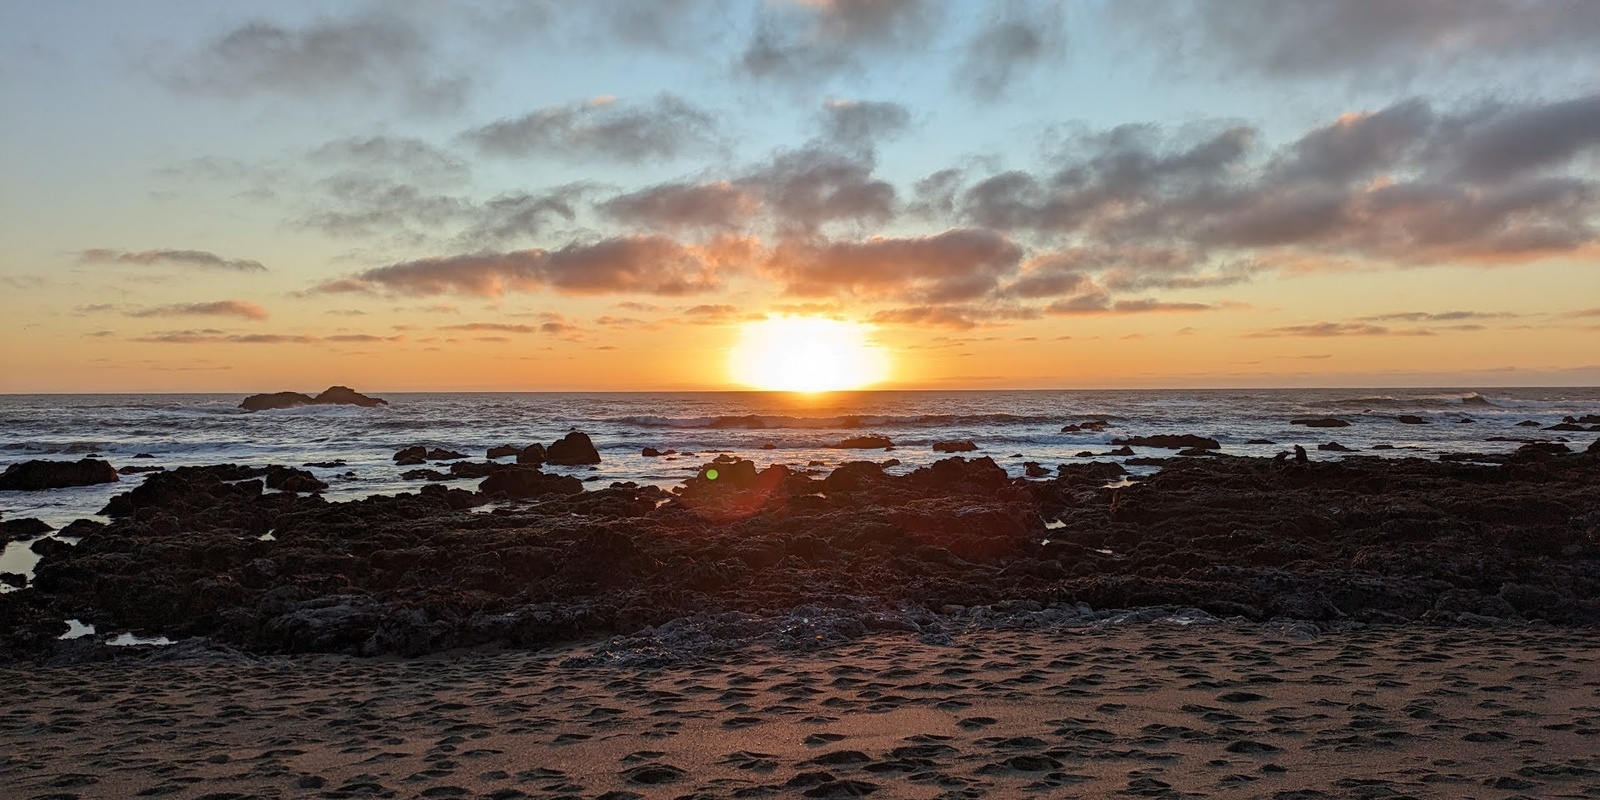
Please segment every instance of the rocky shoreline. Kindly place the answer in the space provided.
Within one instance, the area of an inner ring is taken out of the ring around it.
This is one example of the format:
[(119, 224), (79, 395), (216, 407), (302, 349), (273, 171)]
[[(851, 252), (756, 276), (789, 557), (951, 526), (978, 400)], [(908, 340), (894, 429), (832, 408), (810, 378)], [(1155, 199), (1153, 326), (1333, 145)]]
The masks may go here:
[(1050, 614), (1052, 609), (1182, 606), (1220, 617), (1303, 620), (1322, 625), (1422, 622), (1481, 624), (1540, 620), (1565, 627), (1600, 624), (1600, 445), (1581, 453), (1547, 445), (1459, 462), (1353, 457), (1332, 463), (1201, 455), (1170, 458), (1156, 475), (1126, 482), (1116, 463), (1069, 463), (1044, 480), (1012, 478), (990, 460), (953, 457), (898, 477), (871, 461), (850, 462), (821, 477), (724, 457), (672, 492), (623, 482), (595, 490), (529, 465), (487, 464), (478, 492), (429, 484), (417, 492), (339, 503), (325, 502), (308, 472), (282, 467), (188, 467), (155, 474), (108, 505), (109, 525), (83, 520), (62, 533), (79, 539), (75, 547), (53, 539), (27, 588), (0, 595), (0, 653), (12, 659), (48, 659), (93, 648), (61, 639), (69, 619), (92, 620), (99, 628), (204, 640), (250, 653), (331, 653), (409, 656), (488, 644), (537, 649), (579, 639), (634, 634), (668, 622), (710, 614), (783, 615), (800, 608), (838, 611), (844, 629), (818, 633), (822, 639), (879, 628), (937, 634), (941, 620), (978, 610)]

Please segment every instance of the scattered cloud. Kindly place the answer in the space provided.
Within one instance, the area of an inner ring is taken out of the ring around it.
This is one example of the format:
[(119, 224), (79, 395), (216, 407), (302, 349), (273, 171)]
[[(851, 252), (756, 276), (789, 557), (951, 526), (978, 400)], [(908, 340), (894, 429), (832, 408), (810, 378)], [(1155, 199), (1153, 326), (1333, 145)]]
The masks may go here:
[(669, 159), (694, 151), (708, 151), (716, 144), (716, 123), (711, 113), (671, 94), (663, 94), (645, 102), (631, 102), (605, 98), (559, 106), (546, 107), (517, 118), (499, 120), (464, 132), (461, 138), (486, 155), (514, 158), (532, 157), (605, 159), (633, 163)]
[(1022, 77), (1024, 71), (1065, 54), (1065, 5), (1055, 2), (1032, 0), (1010, 0), (1010, 2), (992, 4), (992, 17), (967, 40), (962, 66), (956, 75), (958, 83), (980, 99), (996, 100)]
[(1384, 326), (1355, 322), (1321, 322), (1309, 324), (1280, 327), (1246, 334), (1246, 338), (1301, 337), (1321, 338), (1351, 336), (1434, 336), (1435, 332), (1424, 329), (1394, 329)]
[(145, 343), (182, 344), (312, 344), (321, 341), (318, 337), (299, 335), (275, 334), (232, 334), (216, 329), (189, 329), (174, 331), (158, 332), (132, 339), (132, 341)]
[(207, 251), (180, 249), (160, 249), (134, 252), (108, 249), (88, 249), (79, 252), (80, 260), (87, 263), (100, 263), (154, 265), (167, 265), (247, 272), (257, 272), (267, 270), (259, 261), (244, 259), (228, 259)]
[(1023, 257), (1023, 248), (997, 232), (979, 229), (954, 229), (930, 236), (899, 238), (877, 237), (858, 242), (842, 241), (827, 243), (796, 241), (780, 244), (771, 254), (765, 269), (784, 283), (788, 294), (802, 296), (825, 296), (837, 294), (911, 297), (931, 304), (971, 300), (993, 293), (1002, 277), (1014, 271)]
[(523, 324), (493, 323), (478, 322), (443, 326), (438, 327), (442, 330), (471, 331), (489, 331), (524, 334), (533, 333), (538, 329), (534, 326)]
[(239, 300), (224, 300), (211, 302), (172, 304), (127, 311), (126, 316), (139, 318), (177, 316), (231, 316), (256, 321), (263, 321), (269, 318), (268, 312), (262, 307), (256, 304)]
[(414, 260), (368, 270), (354, 277), (325, 282), (316, 290), (327, 292), (370, 291), (380, 289), (407, 295), (424, 296), (450, 293), (495, 298), (507, 292), (533, 292), (547, 290), (576, 295), (623, 294), (685, 295), (709, 291), (717, 286), (718, 253), (703, 248), (687, 246), (660, 236), (623, 236), (590, 243), (573, 243), (556, 250), (533, 249), (499, 253), (484, 253)]

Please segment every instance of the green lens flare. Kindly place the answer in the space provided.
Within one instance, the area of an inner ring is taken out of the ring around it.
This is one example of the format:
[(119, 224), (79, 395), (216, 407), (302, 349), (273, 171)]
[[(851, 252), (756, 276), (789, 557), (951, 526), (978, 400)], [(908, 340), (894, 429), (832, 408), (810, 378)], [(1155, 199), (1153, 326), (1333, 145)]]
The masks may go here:
[(706, 479), (715, 481), (718, 477), (720, 475), (716, 469), (708, 469), (705, 475)]

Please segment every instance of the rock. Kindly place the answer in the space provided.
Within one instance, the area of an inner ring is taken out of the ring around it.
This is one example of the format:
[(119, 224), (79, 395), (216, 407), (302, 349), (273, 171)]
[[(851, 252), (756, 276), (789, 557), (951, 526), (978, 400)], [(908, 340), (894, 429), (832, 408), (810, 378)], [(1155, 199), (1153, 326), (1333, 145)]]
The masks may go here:
[(1392, 450), (1396, 448), (1392, 445), (1388, 444), (1377, 444), (1372, 447), (1373, 450)]
[(1539, 427), (1540, 423), (1536, 421), (1530, 420), (1524, 420), (1515, 424), (1516, 426), (1525, 427)]
[(466, 478), (475, 479), (484, 478), (501, 471), (512, 468), (510, 465), (490, 462), (481, 463), (458, 461), (450, 465), (449, 478)]
[(1162, 434), (1149, 436), (1137, 436), (1113, 439), (1111, 443), (1115, 445), (1133, 445), (1172, 449), (1194, 448), (1203, 449), (1220, 449), (1220, 443), (1214, 439), (1191, 434), (1175, 435)]
[(138, 453), (131, 457), (134, 459), (153, 459), (156, 457), (154, 455), (147, 453)]
[(1095, 419), (1079, 423), (1071, 424), (1062, 427), (1061, 432), (1065, 433), (1086, 431), (1093, 432), (1103, 432), (1109, 424), (1106, 420), (1100, 419)]
[(0, 490), (37, 491), (115, 482), (120, 479), (117, 472), (107, 461), (85, 458), (75, 462), (40, 460), (32, 460), (9, 466), (0, 476)]
[[(1130, 446), (1125, 445), (1107, 452), (1106, 455), (1113, 456), (1133, 456), (1135, 453)], [(1091, 452), (1089, 455), (1094, 455)]]
[(1134, 457), (1126, 459), (1125, 464), (1132, 466), (1163, 466), (1168, 463), (1168, 459), (1159, 457)]
[(1343, 445), (1335, 441), (1331, 441), (1327, 443), (1316, 445), (1317, 449), (1322, 451), (1343, 452), (1355, 452), (1355, 449)]
[(769, 442), (770, 443), (763, 443), (760, 449), (767, 450), (773, 450), (777, 449), (777, 445)]
[(0, 544), (15, 539), (31, 538), (43, 535), (56, 529), (36, 518), (23, 518), (0, 521)]
[(568, 433), (561, 439), (551, 444), (546, 450), (546, 461), (551, 464), (570, 466), (594, 464), (601, 463), (600, 455), (588, 436), (581, 432), (574, 431)]
[(521, 452), (521, 448), (511, 445), (504, 445), (500, 446), (492, 447), (487, 450), (486, 457), (490, 459), (512, 456), (516, 456)]
[(118, 475), (130, 475), (164, 471), (166, 467), (158, 466), (146, 466), (130, 465), (117, 469)]
[(1177, 456), (1186, 456), (1190, 457), (1199, 456), (1216, 455), (1210, 450), (1203, 448), (1192, 447), (1190, 448), (1185, 448), (1177, 452)]
[(1396, 417), (1398, 423), (1416, 425), (1429, 424), (1428, 420), (1422, 417), (1415, 415), (1403, 414)]
[(978, 446), (974, 443), (968, 440), (953, 440), (936, 442), (932, 446), (933, 452), (948, 453), (966, 452), (978, 450)]
[(1029, 461), (1023, 464), (1025, 476), (1031, 478), (1041, 478), (1051, 476), (1051, 471), (1038, 463)]
[(1305, 450), (1303, 446), (1297, 444), (1293, 446), (1294, 456), (1294, 462), (1303, 464), (1309, 462), (1307, 450)]
[(347, 462), (343, 458), (330, 461), (312, 462), (307, 462), (302, 466), (315, 468), (330, 469), (347, 466)]
[(1554, 431), (1582, 432), (1588, 430), (1584, 426), (1573, 423), (1564, 422), (1544, 427), (1543, 430)]
[(653, 447), (644, 447), (641, 452), (641, 457), (659, 457), (663, 455), (661, 451)]
[(1600, 415), (1592, 414), (1586, 414), (1580, 417), (1564, 417), (1563, 421), (1582, 424), (1600, 424)]
[(343, 386), (331, 386), (315, 397), (296, 392), (282, 392), (252, 395), (246, 398), (240, 403), (240, 407), (248, 411), (288, 408), (309, 405), (352, 405), (364, 407), (372, 407), (388, 404), (385, 400), (366, 396)]
[(27, 579), (26, 575), (20, 573), (0, 572), (0, 584), (8, 585), (17, 588), (21, 588), (25, 587), (27, 583)]
[(1275, 441), (1266, 439), (1257, 438), (1248, 440), (1245, 444), (1256, 445), (1273, 445), (1277, 444)]
[(558, 476), (545, 473), (536, 468), (518, 467), (503, 470), (487, 477), (478, 487), (483, 494), (516, 499), (524, 499), (558, 494), (563, 495), (583, 493), (582, 481), (572, 476)]
[(1587, 447), (1585, 452), (1591, 454), (1600, 454), (1600, 439), (1598, 439)]
[(1336, 418), (1303, 418), (1301, 419), (1292, 419), (1290, 424), (1295, 425), (1301, 425), (1314, 428), (1333, 428), (1348, 427), (1350, 423), (1344, 420)]
[(1537, 442), (1522, 445), (1509, 458), (1514, 461), (1525, 461), (1540, 460), (1551, 457), (1565, 455), (1572, 452), (1565, 444), (1553, 442)]
[(442, 448), (428, 448), (421, 445), (417, 445), (400, 450), (394, 454), (393, 459), (398, 465), (405, 466), (421, 464), (427, 461), (443, 461), (465, 459), (469, 457), (465, 454)]
[(1476, 422), (1472, 418), (1464, 417), (1456, 421), (1459, 424), (1470, 424)]
[(363, 407), (374, 407), (388, 404), (385, 400), (367, 396), (343, 386), (331, 386), (315, 397), (312, 402), (316, 404), (326, 404), (353, 405)]
[(891, 449), (894, 445), (888, 437), (874, 434), (870, 435), (846, 438), (838, 443), (830, 446), (834, 449)]
[(401, 473), (400, 478), (407, 480), (419, 480), (435, 482), (450, 480), (451, 476), (433, 469), (416, 469), (406, 471)]
[(548, 456), (545, 448), (542, 444), (534, 443), (520, 450), (516, 455), (516, 463), (520, 465), (529, 465), (538, 466), (546, 462)]
[(268, 468), (265, 478), (266, 488), (293, 493), (306, 493), (322, 491), (328, 488), (328, 484), (322, 481), (309, 471), (281, 466), (273, 466)]
[(302, 393), (285, 391), (276, 393), (252, 395), (246, 398), (241, 402), (239, 407), (252, 412), (264, 410), (290, 408), (314, 404), (314, 398)]

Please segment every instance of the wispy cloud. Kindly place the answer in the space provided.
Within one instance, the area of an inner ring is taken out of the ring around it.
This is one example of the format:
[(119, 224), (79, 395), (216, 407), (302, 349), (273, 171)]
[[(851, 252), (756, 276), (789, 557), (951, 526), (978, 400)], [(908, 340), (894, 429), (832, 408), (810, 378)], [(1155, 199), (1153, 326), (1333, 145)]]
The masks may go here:
[(239, 300), (225, 300), (212, 302), (172, 304), (128, 311), (124, 312), (126, 316), (142, 318), (149, 317), (187, 316), (232, 316), (257, 321), (263, 321), (269, 318), (268, 312), (262, 307), (256, 304)]
[(1434, 336), (1435, 332), (1425, 329), (1394, 329), (1384, 326), (1353, 322), (1321, 322), (1301, 325), (1279, 327), (1245, 334), (1247, 338), (1300, 337), (1322, 338), (1352, 336)]
[(129, 251), (106, 249), (88, 249), (79, 252), (80, 260), (89, 263), (105, 263), (151, 265), (157, 264), (248, 272), (266, 271), (265, 266), (258, 261), (247, 259), (228, 259), (208, 251), (180, 249), (163, 249), (139, 251)]

